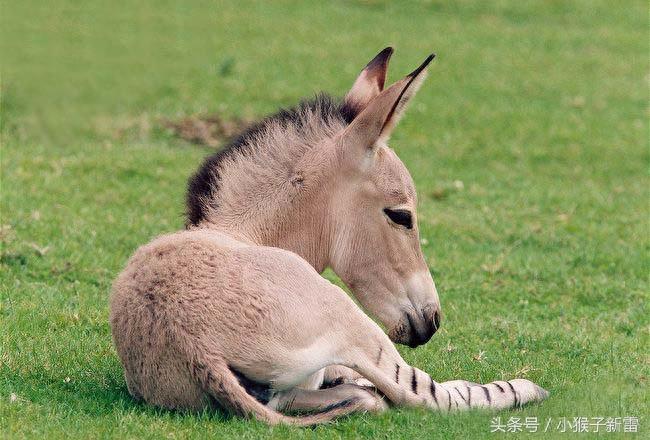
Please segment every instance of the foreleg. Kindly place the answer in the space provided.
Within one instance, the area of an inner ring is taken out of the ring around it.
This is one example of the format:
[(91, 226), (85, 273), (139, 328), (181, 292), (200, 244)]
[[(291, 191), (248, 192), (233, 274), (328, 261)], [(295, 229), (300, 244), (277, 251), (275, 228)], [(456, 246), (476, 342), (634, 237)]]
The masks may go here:
[(369, 380), (395, 405), (414, 406), (424, 406), (443, 411), (477, 408), (505, 409), (543, 400), (548, 396), (548, 392), (527, 379), (516, 379), (508, 381), (497, 381), (483, 385), (465, 381), (436, 382), (426, 373), (407, 364), (401, 357), (389, 339), (377, 328), (373, 338), (366, 338), (362, 341), (356, 340), (357, 347), (349, 349), (350, 361), (349, 366)]

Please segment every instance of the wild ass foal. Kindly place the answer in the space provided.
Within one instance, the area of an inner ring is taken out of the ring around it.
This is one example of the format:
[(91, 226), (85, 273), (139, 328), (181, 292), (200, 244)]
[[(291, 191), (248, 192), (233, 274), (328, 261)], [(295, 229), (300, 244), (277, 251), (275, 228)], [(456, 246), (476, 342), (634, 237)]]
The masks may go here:
[[(387, 406), (375, 390), (349, 382), (321, 389), (322, 384), (338, 375), (366, 378), (392, 404), (448, 410), (476, 407), (506, 408), (544, 399), (546, 392), (528, 380), (518, 379), (481, 385), (463, 381), (436, 383), (425, 373), (405, 363), (391, 341), (414, 346), (427, 342), (440, 324), (439, 297), (419, 246), (415, 190), (410, 174), (386, 142), (400, 115), (424, 78), (431, 56), (414, 72), (384, 90), (386, 71), (392, 48), (386, 48), (367, 65), (341, 103), (323, 95), (265, 119), (244, 133), (228, 148), (210, 158), (190, 181), (188, 200), (188, 230), (160, 237), (136, 251), (114, 284), (110, 318), (115, 343), (124, 367), (129, 392), (135, 397), (166, 408), (200, 409), (215, 403), (239, 415), (252, 416), (269, 423), (316, 424), (356, 410), (381, 410)], [(350, 288), (360, 303), (388, 329), (388, 336), (340, 289), (318, 275), (329, 265)], [(282, 414), (293, 411), (316, 411), (312, 415), (292, 416)]]

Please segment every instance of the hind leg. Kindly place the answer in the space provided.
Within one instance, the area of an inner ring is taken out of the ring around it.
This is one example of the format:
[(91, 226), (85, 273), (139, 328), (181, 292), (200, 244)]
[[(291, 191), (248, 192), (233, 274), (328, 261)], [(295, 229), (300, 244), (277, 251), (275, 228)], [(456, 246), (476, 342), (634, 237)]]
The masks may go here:
[(357, 372), (348, 367), (340, 365), (332, 365), (324, 369), (324, 374), (321, 388), (330, 388), (342, 384), (353, 384), (365, 387), (374, 387), (374, 385)]
[(381, 396), (371, 389), (352, 384), (342, 384), (331, 388), (316, 390), (307, 390), (299, 388), (295, 388), (284, 392), (279, 393), (267, 404), (272, 408), (283, 413), (302, 412), (320, 412), (331, 408), (348, 404), (351, 402), (358, 402), (359, 406), (359, 411), (378, 412), (385, 410), (388, 406)]
[(322, 388), (326, 388), (334, 386), (345, 383), (355, 383), (357, 380), (363, 378), (360, 374), (353, 370), (347, 367), (340, 365), (332, 365), (325, 368), (324, 372)]

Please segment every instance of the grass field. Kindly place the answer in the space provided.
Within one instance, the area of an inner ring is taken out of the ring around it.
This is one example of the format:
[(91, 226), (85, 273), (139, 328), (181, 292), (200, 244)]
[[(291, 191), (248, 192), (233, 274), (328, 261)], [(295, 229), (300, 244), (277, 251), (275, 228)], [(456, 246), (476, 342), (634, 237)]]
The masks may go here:
[(4, 5), (1, 16), (2, 96), (0, 322), (0, 438), (254, 438), (258, 437), (491, 438), (491, 413), (442, 414), (396, 409), (381, 415), (358, 415), (316, 429), (276, 428), (219, 414), (178, 414), (134, 403), (128, 394), (108, 326), (108, 295), (112, 281), (131, 253), (156, 235), (182, 228), (185, 181), (210, 149), (186, 143), (160, 127), (160, 120), (214, 112), (228, 118), (255, 118), (321, 90), (343, 95), (359, 70), (377, 51), (389, 44), (396, 46), (389, 81), (403, 76), (433, 50), (438, 54), (427, 80), (391, 142), (412, 173), (419, 192), (419, 214), (425, 254), (437, 281), (445, 317), (442, 330), (426, 345), (415, 350), (399, 348), (406, 360), (441, 381), (460, 378), (482, 382), (524, 376), (552, 391), (550, 399), (540, 405), (500, 414), (504, 422), (513, 417), (537, 417), (542, 427), (552, 417), (551, 436), (567, 437), (555, 430), (562, 417), (639, 417), (639, 431), (650, 433), (648, 380), (650, 375), (648, 116), (649, 46), (647, 2), (588, 1), (404, 2), (374, 1), (214, 3), (210, 2), (65, 2), (49, 2), (22, 1)]

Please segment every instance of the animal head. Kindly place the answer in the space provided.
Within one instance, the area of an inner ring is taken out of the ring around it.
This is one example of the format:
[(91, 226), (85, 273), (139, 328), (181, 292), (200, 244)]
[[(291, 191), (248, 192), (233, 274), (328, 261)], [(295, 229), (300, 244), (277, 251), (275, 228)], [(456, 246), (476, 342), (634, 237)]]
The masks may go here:
[(345, 98), (344, 104), (353, 109), (356, 115), (350, 124), (331, 140), (337, 153), (337, 174), (334, 195), (331, 199), (331, 216), (334, 220), (330, 265), (349, 287), (362, 306), (386, 326), (392, 341), (414, 347), (427, 342), (440, 326), (440, 303), (435, 285), (421, 250), (416, 209), (417, 203), (415, 187), (409, 172), (393, 150), (387, 146), (388, 139), (409, 101), (413, 97), (426, 74), (426, 68), (434, 56), (430, 56), (414, 71), (384, 90), (384, 84), (388, 62), (393, 49), (387, 48), (376, 56), (362, 71)]
[(243, 133), (227, 147), (210, 157), (190, 180), (187, 199), (188, 227), (203, 226), (221, 229), (259, 244), (284, 248), (299, 254), (319, 270), (329, 265), (351, 289), (363, 307), (383, 324), (394, 342), (415, 346), (426, 343), (440, 326), (440, 306), (437, 292), (420, 247), (416, 208), (416, 190), (408, 170), (387, 144), (390, 134), (423, 80), (433, 55), (408, 76), (383, 89), (392, 48), (385, 48), (364, 68), (341, 104), (324, 94), (264, 119)]

